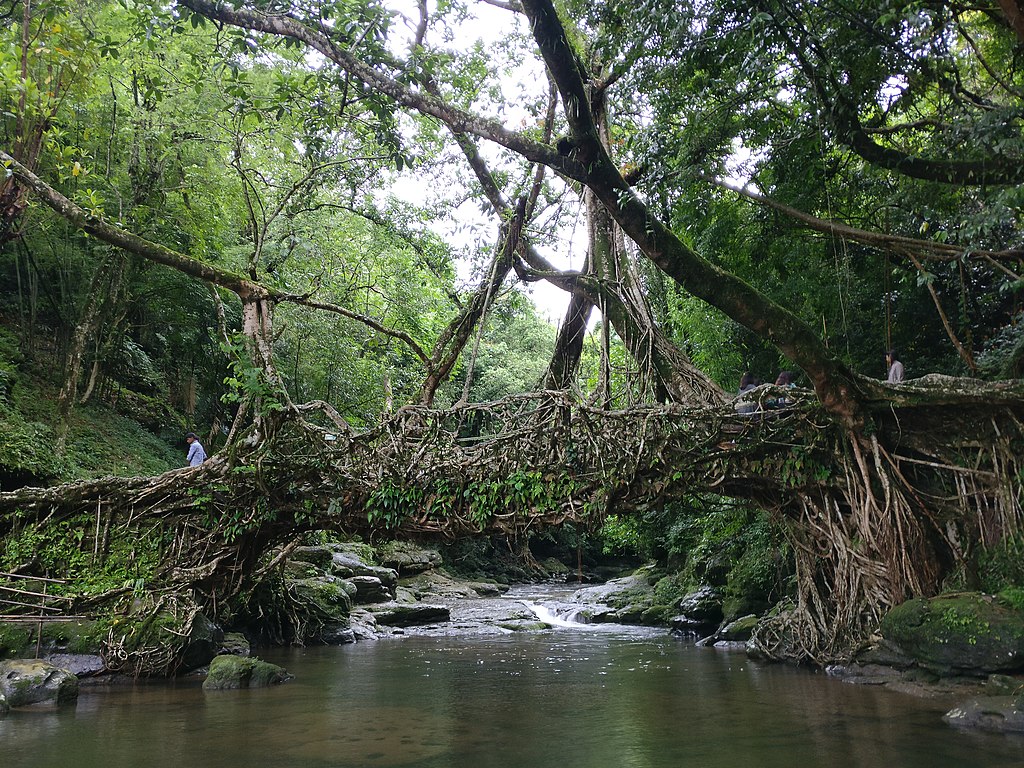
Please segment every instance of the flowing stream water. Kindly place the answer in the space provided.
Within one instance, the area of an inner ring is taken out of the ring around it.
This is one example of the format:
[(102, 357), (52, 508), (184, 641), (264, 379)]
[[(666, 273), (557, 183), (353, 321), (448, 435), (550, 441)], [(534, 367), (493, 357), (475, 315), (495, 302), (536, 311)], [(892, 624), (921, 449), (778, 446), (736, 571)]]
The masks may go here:
[(200, 679), (84, 689), (76, 708), (49, 712), (16, 711), (0, 721), (0, 768), (251, 768), (262, 766), (289, 768), (731, 768), (750, 766), (758, 768), (946, 768), (1024, 767), (1024, 737), (955, 730), (941, 722), (945, 704), (877, 688), (844, 683), (820, 673), (752, 662), (739, 652), (696, 647), (658, 630), (602, 625), (583, 627), (568, 620), (544, 595), (523, 594), (520, 599), (539, 615), (560, 625), (546, 631), (454, 636), (408, 636), (339, 647), (259, 650), (259, 657), (284, 665), (296, 678), (274, 689), (202, 692)]

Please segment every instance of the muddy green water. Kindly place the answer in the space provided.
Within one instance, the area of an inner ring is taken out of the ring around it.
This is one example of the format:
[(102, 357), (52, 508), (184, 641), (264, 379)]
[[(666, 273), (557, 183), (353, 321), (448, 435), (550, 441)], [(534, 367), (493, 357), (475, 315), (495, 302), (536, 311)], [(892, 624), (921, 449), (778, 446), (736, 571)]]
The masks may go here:
[(297, 677), (289, 683), (269, 690), (204, 693), (197, 681), (84, 690), (76, 709), (56, 712), (17, 712), (0, 721), (0, 768), (238, 767), (330, 768), (544, 768), (811, 767), (915, 768), (1024, 766), (1024, 738), (955, 730), (941, 722), (944, 705), (893, 692), (840, 682), (822, 674), (749, 662), (743, 654), (697, 647), (670, 637), (626, 629), (600, 632), (557, 631), (478, 638), (403, 638), (340, 647), (264, 652), (261, 657), (283, 664)]

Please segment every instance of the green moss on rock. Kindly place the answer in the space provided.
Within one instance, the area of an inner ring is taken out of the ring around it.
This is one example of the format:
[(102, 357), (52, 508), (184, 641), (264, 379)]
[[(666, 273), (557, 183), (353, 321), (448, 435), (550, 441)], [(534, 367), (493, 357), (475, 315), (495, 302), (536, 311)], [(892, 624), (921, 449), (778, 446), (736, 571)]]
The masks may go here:
[(881, 629), (886, 639), (920, 664), (939, 672), (977, 674), (1024, 669), (1024, 613), (988, 596), (976, 592), (926, 599), (914, 599), (892, 609), (882, 621)]
[(203, 684), (204, 690), (221, 690), (266, 687), (284, 682), (291, 677), (282, 667), (251, 657), (244, 657), (233, 655), (223, 655), (214, 658), (210, 665), (209, 672)]

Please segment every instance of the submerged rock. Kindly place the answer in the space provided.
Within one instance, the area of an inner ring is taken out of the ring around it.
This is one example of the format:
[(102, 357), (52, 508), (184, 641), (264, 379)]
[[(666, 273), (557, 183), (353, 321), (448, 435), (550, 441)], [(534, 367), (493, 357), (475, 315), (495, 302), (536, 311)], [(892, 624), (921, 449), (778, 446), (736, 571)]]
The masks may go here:
[(223, 655), (215, 658), (211, 663), (207, 677), (203, 684), (203, 690), (219, 690), (266, 687), (284, 682), (290, 678), (286, 670), (281, 667), (253, 657), (245, 657), (233, 655)]
[(945, 714), (943, 720), (955, 726), (1003, 732), (1024, 733), (1024, 715), (1019, 697), (1005, 696), (993, 696), (973, 699), (958, 705)]
[(6, 699), (8, 706), (16, 708), (38, 704), (65, 705), (76, 703), (79, 692), (79, 682), (76, 676), (47, 662), (39, 660), (11, 660), (0, 662), (0, 692)]

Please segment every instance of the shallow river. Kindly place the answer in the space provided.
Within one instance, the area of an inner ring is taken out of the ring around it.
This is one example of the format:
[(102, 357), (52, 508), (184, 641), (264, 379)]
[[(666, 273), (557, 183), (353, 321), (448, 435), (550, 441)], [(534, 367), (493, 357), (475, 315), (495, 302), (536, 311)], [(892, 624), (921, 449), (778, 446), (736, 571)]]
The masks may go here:
[(751, 662), (741, 653), (702, 648), (647, 629), (601, 627), (489, 636), (395, 638), (340, 647), (261, 651), (260, 657), (285, 665), (296, 679), (274, 689), (203, 693), (198, 680), (84, 690), (76, 709), (56, 712), (15, 712), (0, 721), (0, 768), (208, 768), (321, 768), (664, 768), (811, 767), (916, 768), (1024, 766), (1024, 737), (957, 731), (941, 722), (944, 705), (881, 689), (840, 682), (821, 674)]

